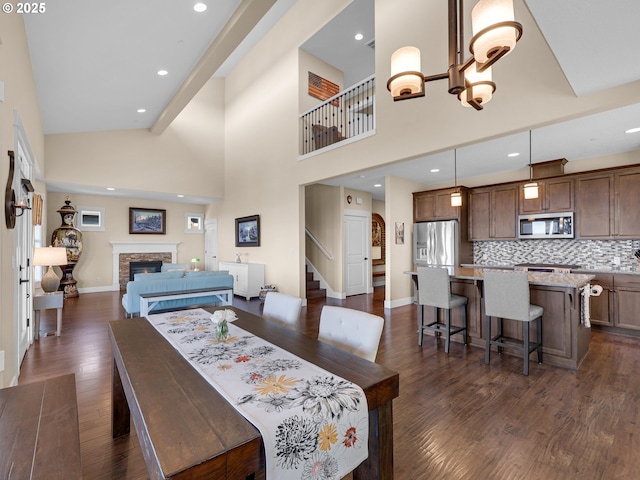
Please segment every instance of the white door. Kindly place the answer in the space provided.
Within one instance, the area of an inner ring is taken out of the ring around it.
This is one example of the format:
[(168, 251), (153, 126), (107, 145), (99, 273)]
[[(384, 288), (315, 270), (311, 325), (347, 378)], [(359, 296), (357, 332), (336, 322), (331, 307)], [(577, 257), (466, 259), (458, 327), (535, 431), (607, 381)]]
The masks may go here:
[(369, 235), (371, 222), (368, 216), (364, 216), (347, 214), (344, 221), (345, 243), (345, 288), (347, 296), (363, 294), (368, 292), (369, 266), (370, 262), (369, 255)]
[[(32, 272), (30, 267), (32, 246), (32, 215), (31, 210), (18, 210), (17, 213), (22, 215), (16, 219), (14, 238), (15, 242), (15, 271), (14, 269), (16, 311), (18, 356), (17, 361), (19, 366), (32, 340), (33, 312), (31, 297), (32, 288), (31, 281)], [(30, 167), (24, 155), (22, 147), (18, 141), (15, 159), (14, 188), (17, 202), (29, 198), (30, 194), (22, 186), (21, 179), (30, 179)]]
[(212, 220), (207, 220), (205, 223), (205, 270), (210, 271), (216, 271), (219, 269), (218, 258), (217, 226), (217, 219)]

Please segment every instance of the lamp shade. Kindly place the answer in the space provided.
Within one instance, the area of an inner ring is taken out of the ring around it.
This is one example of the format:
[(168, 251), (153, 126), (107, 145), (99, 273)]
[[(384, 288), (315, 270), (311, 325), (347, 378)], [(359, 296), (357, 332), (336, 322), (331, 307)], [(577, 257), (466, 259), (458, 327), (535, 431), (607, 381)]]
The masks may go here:
[(539, 194), (538, 189), (538, 184), (535, 182), (531, 182), (533, 183), (528, 183), (523, 186), (524, 192), (524, 198), (527, 199), (533, 199), (538, 198)]
[(33, 261), (33, 265), (40, 266), (52, 266), (67, 265), (67, 253), (65, 247), (44, 247), (42, 248), (36, 248), (34, 254)]
[(460, 192), (454, 192), (450, 194), (451, 202), (451, 206), (454, 207), (458, 207), (462, 206), (462, 197)]
[(421, 66), (420, 55), (420, 51), (417, 47), (407, 46), (397, 50), (392, 54), (391, 61), (391, 77), (405, 73), (390, 81), (388, 87), (393, 97), (400, 97), (404, 95), (415, 94), (420, 93), (424, 87), (424, 80), (420, 70)]
[[(484, 63), (488, 61), (497, 51), (505, 49), (507, 54), (514, 49), (520, 34), (515, 25), (513, 4), (512, 0), (480, 0), (475, 6), (472, 11), (472, 29), (474, 37), (471, 42), (470, 48), (477, 62)], [(502, 22), (510, 22), (514, 25), (508, 25), (491, 28), (494, 25)], [(479, 33), (488, 28), (483, 34)]]
[(467, 87), (459, 94), (459, 98), (462, 105), (466, 107), (473, 106), (468, 102), (471, 98), (476, 104), (484, 105), (490, 101), (495, 90), (495, 85), (492, 81), (492, 72), (490, 67), (481, 72), (477, 72), (477, 64), (475, 61), (470, 67), (465, 70), (465, 83)]

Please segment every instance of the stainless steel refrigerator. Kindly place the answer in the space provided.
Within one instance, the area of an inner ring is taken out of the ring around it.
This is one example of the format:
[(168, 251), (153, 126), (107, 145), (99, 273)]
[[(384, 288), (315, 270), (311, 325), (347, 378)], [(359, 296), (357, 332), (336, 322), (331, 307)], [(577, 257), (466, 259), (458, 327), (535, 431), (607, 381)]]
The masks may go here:
[(459, 235), (458, 222), (457, 220), (422, 222), (414, 224), (413, 232), (414, 246), (414, 264), (419, 265), (427, 265), (458, 266)]

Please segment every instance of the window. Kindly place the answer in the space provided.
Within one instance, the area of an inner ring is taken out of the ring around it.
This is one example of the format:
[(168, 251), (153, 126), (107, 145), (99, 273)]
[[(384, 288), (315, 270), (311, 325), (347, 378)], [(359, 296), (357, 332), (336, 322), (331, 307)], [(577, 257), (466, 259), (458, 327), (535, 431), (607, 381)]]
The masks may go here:
[(203, 233), (204, 229), (204, 215), (200, 213), (185, 213), (185, 233)]
[(78, 223), (77, 227), (82, 231), (105, 231), (104, 220), (104, 216), (105, 208), (97, 207), (77, 206), (78, 214)]

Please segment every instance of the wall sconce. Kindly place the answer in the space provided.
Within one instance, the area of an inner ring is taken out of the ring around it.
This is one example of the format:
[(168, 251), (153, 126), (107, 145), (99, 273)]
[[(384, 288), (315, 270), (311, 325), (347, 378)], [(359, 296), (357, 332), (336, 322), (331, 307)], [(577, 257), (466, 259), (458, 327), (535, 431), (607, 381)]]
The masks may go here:
[(469, 49), (472, 56), (465, 61), (463, 55), (464, 34), (463, 9), (463, 0), (448, 0), (448, 17), (449, 33), (448, 37), (449, 65), (447, 72), (426, 76), (420, 72), (420, 52), (418, 48), (411, 46), (400, 48), (391, 56), (391, 76), (386, 85), (395, 101), (425, 96), (425, 82), (444, 79), (449, 81), (449, 93), (457, 96), (463, 106), (470, 106), (480, 111), (491, 98), (496, 86), (491, 77), (491, 66), (498, 60), (512, 51), (522, 34), (522, 25), (514, 20), (513, 0), (480, 0), (473, 9), (471, 14), (473, 37), (470, 42)]
[(34, 266), (47, 266), (49, 267), (46, 273), (41, 280), (41, 287), (44, 292), (48, 293), (52, 293), (58, 290), (60, 283), (60, 279), (52, 268), (53, 266), (68, 265), (66, 247), (44, 247), (42, 248), (36, 248), (34, 252), (33, 263)]
[[(9, 149), (8, 153), (10, 161), (10, 165), (7, 183), (5, 191), (5, 221), (7, 229), (11, 229), (15, 228), (16, 218), (23, 215), (26, 210), (31, 209), (28, 197), (21, 198), (20, 202), (16, 202), (16, 196), (15, 191), (13, 188), (13, 183), (15, 167), (15, 161), (14, 152)], [(28, 194), (34, 191), (33, 185), (31, 183), (29, 179), (22, 179), (21, 184), (23, 188)], [(18, 209), (20, 209), (20, 214), (16, 213)]]

